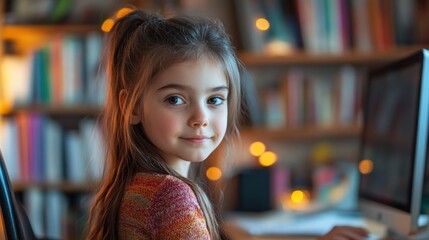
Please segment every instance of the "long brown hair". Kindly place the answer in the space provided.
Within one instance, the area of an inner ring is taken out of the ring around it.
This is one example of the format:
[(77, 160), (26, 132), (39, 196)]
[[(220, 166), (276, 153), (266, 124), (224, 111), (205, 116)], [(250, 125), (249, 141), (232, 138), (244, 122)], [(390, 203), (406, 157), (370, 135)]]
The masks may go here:
[[(135, 10), (117, 21), (108, 36), (107, 60), (106, 65), (108, 80), (108, 93), (103, 117), (106, 135), (107, 163), (105, 167), (104, 174), (100, 189), (97, 194), (90, 213), (89, 239), (118, 239), (117, 221), (121, 202), (126, 186), (137, 172), (152, 172), (173, 175), (188, 184), (194, 192), (205, 216), (208, 229), (212, 239), (220, 239), (219, 226), (219, 220), (209, 200), (196, 179), (183, 177), (168, 166), (162, 158), (160, 152), (147, 137), (141, 124), (135, 125), (130, 122), (133, 109), (140, 104), (147, 89), (155, 75), (174, 64), (188, 60), (197, 60), (206, 56), (222, 65), (229, 87), (228, 102), (228, 126), (224, 141), (229, 142), (238, 137), (238, 123), (240, 119), (241, 93), (239, 68), (242, 67), (235, 54), (232, 45), (221, 24), (214, 20), (181, 16), (166, 19), (160, 16), (135, 9)], [(126, 91), (121, 109), (120, 102), (120, 90)]]

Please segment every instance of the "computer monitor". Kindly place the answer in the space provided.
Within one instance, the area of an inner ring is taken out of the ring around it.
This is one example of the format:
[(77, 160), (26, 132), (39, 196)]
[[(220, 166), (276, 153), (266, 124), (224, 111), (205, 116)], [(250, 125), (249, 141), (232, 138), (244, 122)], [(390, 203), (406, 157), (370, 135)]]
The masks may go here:
[(418, 220), (420, 212), (426, 155), (427, 151), (429, 115), (429, 50), (421, 50), (408, 57), (391, 64), (369, 72), (364, 101), (364, 116), (359, 162), (361, 169), (359, 188), (359, 206), (365, 217), (382, 222), (394, 232), (405, 235), (411, 235), (419, 231)]

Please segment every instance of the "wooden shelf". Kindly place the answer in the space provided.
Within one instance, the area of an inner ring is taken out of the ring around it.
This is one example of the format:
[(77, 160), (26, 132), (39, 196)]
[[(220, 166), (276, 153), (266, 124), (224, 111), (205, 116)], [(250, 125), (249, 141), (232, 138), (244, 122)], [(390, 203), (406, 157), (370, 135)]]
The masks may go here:
[(417, 46), (399, 47), (394, 49), (382, 51), (362, 52), (347, 52), (343, 54), (333, 55), (335, 54), (314, 54), (302, 52), (293, 53), (289, 55), (274, 56), (274, 55), (257, 54), (244, 52), (238, 54), (239, 57), (247, 67), (267, 67), (274, 66), (297, 65), (342, 65), (347, 64), (362, 65), (366, 65), (370, 66), (376, 64), (382, 64), (402, 58), (422, 48), (428, 48), (429, 46), (425, 45)]
[(266, 140), (277, 141), (304, 141), (309, 140), (309, 141), (321, 139), (333, 139), (338, 138), (342, 139), (347, 138), (359, 138), (362, 129), (358, 126), (342, 127), (332, 126), (330, 127), (313, 127), (292, 129), (284, 128), (275, 129), (265, 128), (253, 128), (241, 130), (242, 137), (245, 138)]
[(21, 106), (15, 107), (8, 112), (7, 112), (2, 115), (14, 115), (22, 112), (29, 113), (39, 113), (52, 116), (99, 116), (102, 112), (102, 106), (79, 105), (61, 106), (54, 106), (34, 105), (29, 106)]
[(47, 25), (5, 25), (2, 30), (2, 38), (9, 40), (22, 40), (26, 38), (39, 35), (43, 35), (43, 36), (56, 34), (60, 33), (75, 34), (82, 34), (87, 33), (92, 31), (96, 31), (101, 32), (100, 26), (93, 24), (84, 24), (78, 25), (64, 24), (58, 25), (60, 24), (51, 25), (45, 24)]
[(98, 183), (94, 182), (84, 182), (80, 183), (66, 182), (13, 182), (12, 185), (13, 191), (17, 192), (24, 191), (30, 189), (51, 190), (55, 190), (67, 193), (71, 193), (90, 192), (94, 190)]
[(17, 53), (25, 53), (33, 49), (37, 49), (45, 45), (47, 40), (53, 36), (59, 34), (70, 34), (79, 35), (91, 32), (101, 32), (100, 26), (94, 24), (92, 25), (89, 24), (85, 25), (68, 25), (66, 24), (60, 25), (5, 25), (2, 29), (0, 34), (2, 41), (9, 41), (12, 45), (12, 52)]

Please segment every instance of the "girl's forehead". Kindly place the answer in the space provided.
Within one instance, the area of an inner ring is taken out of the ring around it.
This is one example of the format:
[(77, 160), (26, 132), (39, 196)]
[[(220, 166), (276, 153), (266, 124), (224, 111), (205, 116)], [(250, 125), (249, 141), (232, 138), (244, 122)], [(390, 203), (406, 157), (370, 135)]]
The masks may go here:
[(161, 70), (152, 77), (149, 81), (150, 83), (147, 87), (154, 88), (158, 87), (161, 85), (174, 83), (181, 84), (187, 84), (191, 86), (204, 84), (209, 85), (220, 85), (218, 84), (228, 85), (229, 84), (226, 76), (226, 72), (222, 63), (216, 60), (208, 58), (200, 58), (196, 59), (190, 59), (173, 63)]

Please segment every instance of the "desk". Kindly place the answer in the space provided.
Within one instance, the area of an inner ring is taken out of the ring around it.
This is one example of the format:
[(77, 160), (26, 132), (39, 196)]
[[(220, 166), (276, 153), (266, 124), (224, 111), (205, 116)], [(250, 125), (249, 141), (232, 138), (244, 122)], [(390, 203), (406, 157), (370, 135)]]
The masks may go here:
[(314, 240), (318, 238), (304, 237), (295, 237), (297, 236), (292, 237), (288, 237), (284, 236), (285, 237), (279, 236), (272, 237), (258, 236), (253, 236), (248, 234), (233, 224), (231, 223), (224, 223), (223, 228), (228, 236), (229, 236), (231, 240)]
[[(248, 234), (231, 223), (224, 223), (223, 228), (228, 236), (229, 236), (231, 240), (317, 240), (317, 237), (308, 237), (288, 236), (271, 236), (273, 237), (265, 236), (253, 236)], [(389, 236), (383, 239), (384, 240), (398, 240), (398, 238), (396, 237)]]

